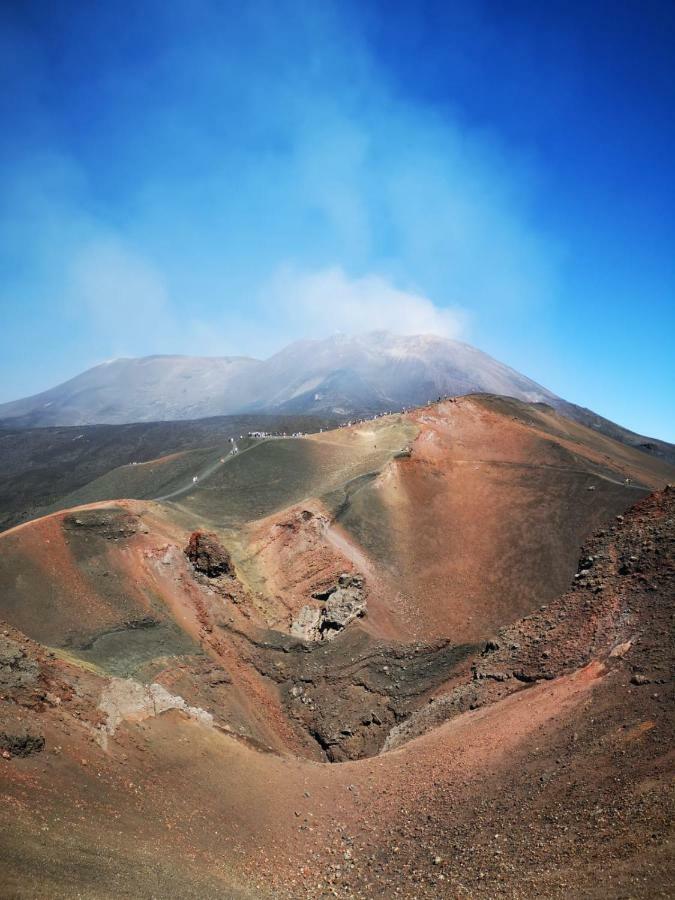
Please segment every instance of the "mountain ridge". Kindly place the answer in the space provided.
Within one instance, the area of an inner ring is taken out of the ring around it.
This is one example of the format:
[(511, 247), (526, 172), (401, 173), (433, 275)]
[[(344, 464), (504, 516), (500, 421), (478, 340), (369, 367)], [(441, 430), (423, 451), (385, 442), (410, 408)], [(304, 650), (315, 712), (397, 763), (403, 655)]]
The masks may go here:
[(666, 459), (675, 459), (675, 448), (666, 442), (636, 434), (584, 408), (572, 404), (531, 379), (469, 344), (428, 334), (401, 336), (383, 330), (357, 336), (337, 334), (321, 340), (305, 339), (291, 343), (265, 360), (244, 356), (213, 357), (170, 354), (121, 358), (104, 362), (52, 388), (32, 396), (0, 404), (0, 422), (13, 426), (38, 427), (203, 419), (214, 416), (256, 413), (356, 417), (421, 405), (440, 396), (458, 396), (474, 393), (500, 394), (531, 403), (545, 403), (573, 420), (588, 425), (625, 443)]

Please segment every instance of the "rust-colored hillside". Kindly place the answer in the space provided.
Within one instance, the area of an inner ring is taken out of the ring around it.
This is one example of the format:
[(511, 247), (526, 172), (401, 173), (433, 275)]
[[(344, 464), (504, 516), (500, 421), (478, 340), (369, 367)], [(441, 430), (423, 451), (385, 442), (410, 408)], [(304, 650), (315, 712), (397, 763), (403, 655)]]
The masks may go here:
[(261, 441), (167, 502), (120, 498), (59, 512), (0, 534), (0, 770), (5, 896), (261, 897), (667, 896), (672, 875), (668, 857), (672, 636), (675, 518), (674, 472), (664, 463), (539, 407), (482, 395), (460, 399), (298, 440)]

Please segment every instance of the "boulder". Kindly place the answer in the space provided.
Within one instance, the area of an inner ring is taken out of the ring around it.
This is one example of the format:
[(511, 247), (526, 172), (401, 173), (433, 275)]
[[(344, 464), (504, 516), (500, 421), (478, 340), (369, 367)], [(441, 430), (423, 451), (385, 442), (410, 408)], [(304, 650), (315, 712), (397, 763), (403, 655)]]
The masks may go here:
[(365, 615), (366, 603), (361, 590), (352, 588), (344, 588), (340, 587), (327, 599), (323, 613), (322, 630), (333, 630), (338, 631), (342, 629), (354, 619)]
[(191, 535), (184, 552), (196, 571), (211, 578), (234, 574), (234, 570), (230, 554), (220, 543), (215, 534), (201, 531), (195, 531)]
[(307, 605), (301, 609), (291, 626), (291, 634), (309, 641), (330, 640), (345, 628), (354, 619), (364, 616), (366, 612), (366, 604), (363, 579), (361, 575), (344, 573), (339, 576), (335, 585), (325, 590), (314, 594), (314, 598), (325, 601), (323, 607)]

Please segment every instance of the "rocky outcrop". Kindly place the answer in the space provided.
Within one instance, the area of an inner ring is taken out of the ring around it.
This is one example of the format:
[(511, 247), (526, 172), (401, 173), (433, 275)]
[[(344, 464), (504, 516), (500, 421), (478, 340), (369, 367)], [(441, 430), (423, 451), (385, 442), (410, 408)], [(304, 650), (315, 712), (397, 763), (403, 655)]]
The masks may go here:
[(33, 687), (37, 682), (39, 674), (39, 667), (36, 661), (30, 658), (23, 647), (6, 634), (0, 636), (0, 691), (4, 692)]
[(672, 622), (675, 532), (675, 492), (667, 487), (636, 503), (625, 515), (617, 516), (613, 527), (598, 530), (585, 544), (569, 591), (549, 604), (543, 604), (537, 611), (498, 630), (497, 637), (486, 642), (481, 653), (474, 658), (470, 674), (448, 691), (415, 710), (409, 717), (393, 726), (384, 743), (383, 750), (391, 750), (464, 712), (487, 705), (542, 681), (551, 681), (599, 661), (606, 670), (622, 670), (623, 682), (638, 687), (668, 683), (673, 652)]
[(195, 531), (191, 535), (184, 552), (196, 571), (210, 578), (216, 578), (222, 575), (234, 575), (234, 570), (230, 554), (220, 543), (215, 534), (201, 531)]
[(127, 539), (140, 532), (147, 533), (148, 529), (141, 522), (138, 516), (124, 509), (116, 507), (80, 510), (75, 514), (70, 514), (64, 517), (63, 521), (64, 529), (68, 532), (79, 532), (83, 535), (94, 535), (112, 541)]
[(301, 609), (291, 627), (291, 634), (307, 641), (320, 641), (332, 639), (344, 629), (350, 622), (366, 614), (366, 604), (363, 579), (360, 575), (345, 574), (339, 575), (337, 584), (326, 590), (314, 595), (315, 599), (323, 602), (323, 606), (306, 605)]
[(120, 724), (127, 719), (138, 721), (159, 715), (169, 710), (176, 709), (202, 724), (209, 726), (213, 725), (213, 716), (202, 708), (189, 705), (181, 696), (171, 694), (163, 685), (156, 683), (144, 685), (132, 679), (112, 678), (104, 688), (99, 703), (99, 709), (106, 717), (106, 723), (100, 726), (98, 735), (103, 745), (107, 743), (105, 739), (107, 735), (113, 735)]

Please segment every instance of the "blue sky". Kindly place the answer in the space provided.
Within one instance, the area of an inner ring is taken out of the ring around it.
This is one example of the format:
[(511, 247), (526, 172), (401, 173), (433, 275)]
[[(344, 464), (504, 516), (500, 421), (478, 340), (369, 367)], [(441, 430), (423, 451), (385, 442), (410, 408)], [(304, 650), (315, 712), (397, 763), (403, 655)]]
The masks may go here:
[(675, 330), (675, 6), (669, 1), (575, 2), (324, 2), (176, 0), (99, 3), (6, 1), (0, 13), (0, 305), (0, 400), (34, 393), (109, 357), (158, 353), (267, 355), (294, 338), (385, 327), (406, 332), (435, 331), (473, 343), (560, 394), (645, 434), (675, 440), (673, 337)]

